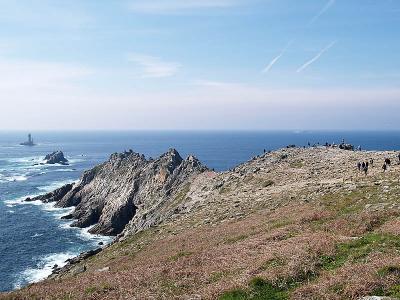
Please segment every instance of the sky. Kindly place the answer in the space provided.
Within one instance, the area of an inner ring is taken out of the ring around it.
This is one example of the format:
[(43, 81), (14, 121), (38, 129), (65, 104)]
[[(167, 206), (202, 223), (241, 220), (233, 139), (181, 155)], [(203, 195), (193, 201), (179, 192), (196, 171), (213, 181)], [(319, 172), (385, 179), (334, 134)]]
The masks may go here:
[(400, 0), (112, 0), (0, 0), (0, 130), (78, 130), (82, 129), (135, 130), (310, 130), (360, 130), (400, 130)]

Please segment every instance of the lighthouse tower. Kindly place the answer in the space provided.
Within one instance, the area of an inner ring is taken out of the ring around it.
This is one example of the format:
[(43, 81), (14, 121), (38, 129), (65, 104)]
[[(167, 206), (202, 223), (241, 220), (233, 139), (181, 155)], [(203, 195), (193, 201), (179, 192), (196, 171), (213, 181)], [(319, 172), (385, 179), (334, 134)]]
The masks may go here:
[(28, 141), (22, 143), (19, 145), (28, 146), (35, 146), (33, 139), (31, 134), (29, 132), (28, 137)]

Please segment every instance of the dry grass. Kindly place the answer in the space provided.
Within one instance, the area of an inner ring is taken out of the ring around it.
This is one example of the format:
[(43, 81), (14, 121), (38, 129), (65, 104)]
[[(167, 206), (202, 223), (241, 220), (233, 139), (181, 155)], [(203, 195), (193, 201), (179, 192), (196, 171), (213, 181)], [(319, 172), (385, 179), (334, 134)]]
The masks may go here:
[[(397, 173), (393, 172), (384, 176), (379, 173), (353, 179), (350, 183), (340, 180), (330, 181), (330, 177), (320, 184), (307, 184), (297, 178), (291, 182), (290, 189), (282, 184), (282, 174), (274, 178), (270, 173), (247, 176), (236, 186), (247, 191), (252, 181), (273, 183), (242, 195), (240, 206), (234, 209), (246, 211), (245, 215), (235, 218), (223, 218), (227, 205), (235, 202), (230, 190), (216, 191), (220, 204), (214, 203), (204, 209), (144, 232), (112, 246), (86, 262), (87, 272), (76, 276), (68, 276), (56, 281), (45, 281), (25, 288), (12, 294), (0, 296), (3, 299), (201, 299), (282, 299), (353, 299), (372, 294), (379, 295), (400, 296), (400, 225), (398, 204)], [(369, 204), (378, 205), (382, 202), (396, 204), (384, 209), (365, 209)], [(302, 165), (293, 162), (291, 172), (308, 165), (307, 159), (301, 158)], [(262, 197), (271, 201), (248, 207)], [(315, 176), (302, 169), (295, 176)], [(219, 223), (201, 223), (205, 218), (216, 219)], [(111, 271), (99, 273), (95, 270), (109, 266)], [(290, 155), (280, 163), (290, 165)], [(390, 186), (390, 192), (383, 192), (385, 185)], [(282, 199), (279, 206), (275, 203), (275, 199)], [(341, 169), (343, 164), (335, 162)], [(374, 184), (378, 181), (385, 181), (381, 184)], [(327, 172), (324, 167), (319, 172)], [(355, 187), (346, 188), (347, 184)]]

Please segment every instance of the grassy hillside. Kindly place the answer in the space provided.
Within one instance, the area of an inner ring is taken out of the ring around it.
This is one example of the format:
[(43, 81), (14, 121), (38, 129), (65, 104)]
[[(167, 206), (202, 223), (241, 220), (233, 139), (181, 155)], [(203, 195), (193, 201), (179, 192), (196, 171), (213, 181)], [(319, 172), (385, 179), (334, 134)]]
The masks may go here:
[[(385, 157), (395, 158), (395, 153), (387, 152), (358, 153), (331, 149), (289, 149), (264, 155), (225, 173), (209, 172), (201, 175), (177, 197), (183, 206), (167, 222), (119, 241), (74, 268), (71, 272), (58, 278), (32, 285), (13, 293), (0, 295), (0, 299), (219, 299), (223, 300), (244, 299), (356, 299), (369, 295), (384, 295), (400, 299), (400, 166), (394, 164), (387, 173), (383, 173), (381, 166)], [(374, 159), (375, 165), (366, 177), (357, 171), (357, 161)], [(86, 272), (79, 272), (83, 264), (86, 268)]]

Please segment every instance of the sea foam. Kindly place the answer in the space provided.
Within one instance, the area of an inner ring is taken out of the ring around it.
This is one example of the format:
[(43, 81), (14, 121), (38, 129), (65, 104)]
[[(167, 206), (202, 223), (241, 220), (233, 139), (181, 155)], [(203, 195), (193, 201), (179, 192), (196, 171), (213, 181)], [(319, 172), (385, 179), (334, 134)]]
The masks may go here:
[(66, 260), (74, 257), (79, 253), (67, 252), (63, 253), (55, 253), (44, 256), (40, 258), (38, 263), (35, 268), (29, 268), (24, 271), (19, 275), (17, 280), (14, 286), (15, 289), (19, 288), (26, 283), (34, 283), (46, 278), (47, 277), (52, 274), (53, 268), (55, 264), (59, 267), (66, 265)]

